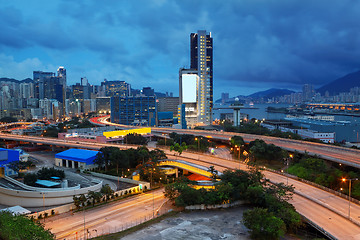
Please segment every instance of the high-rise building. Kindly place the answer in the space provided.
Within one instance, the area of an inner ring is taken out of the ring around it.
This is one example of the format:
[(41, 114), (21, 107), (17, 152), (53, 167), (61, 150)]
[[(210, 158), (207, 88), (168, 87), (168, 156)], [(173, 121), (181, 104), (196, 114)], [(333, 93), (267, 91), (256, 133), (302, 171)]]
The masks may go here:
[(105, 88), (105, 95), (111, 97), (120, 96), (122, 97), (131, 95), (130, 94), (130, 84), (129, 84), (124, 81), (105, 81), (100, 84)]
[(177, 117), (178, 112), (179, 98), (180, 97), (161, 97), (163, 98), (158, 98), (157, 102), (157, 106), (158, 112), (167, 112), (171, 111), (173, 113), (173, 117)]
[(199, 96), (198, 98), (199, 93), (198, 88), (199, 80), (198, 71), (190, 69), (180, 69), (179, 74), (179, 105), (183, 107), (185, 111), (180, 111), (180, 114), (185, 114), (185, 116), (179, 116), (186, 120), (186, 124), (191, 128), (195, 127), (199, 122)]
[(57, 76), (55, 76), (55, 73), (51, 72), (33, 71), (34, 89), (34, 96), (40, 100), (43, 99), (55, 99), (61, 103), (61, 113), (58, 117), (62, 116), (63, 118), (65, 115), (65, 111), (66, 89), (66, 69), (63, 67), (59, 67), (57, 71)]
[(111, 104), (111, 122), (128, 125), (137, 125), (141, 126), (145, 125), (148, 126), (156, 126), (156, 96), (152, 96), (136, 95), (138, 96), (115, 97), (111, 97), (110, 106)]
[(200, 30), (196, 33), (190, 33), (190, 69), (180, 69), (179, 76), (179, 99), (180, 97), (179, 105), (183, 107), (185, 111), (180, 111), (180, 113), (185, 112), (185, 120), (189, 127), (193, 127), (197, 125), (210, 125), (212, 122), (213, 94), (213, 40), (210, 33), (207, 33), (206, 30)]
[(44, 83), (48, 78), (56, 76), (55, 75), (55, 73), (51, 72), (33, 71), (33, 76), (34, 86), (34, 92), (35, 98), (42, 99), (46, 98), (45, 97), (44, 87)]
[(65, 101), (66, 99), (66, 90), (67, 82), (66, 73), (66, 69), (64, 67), (60, 66), (57, 71), (58, 76), (61, 80), (62, 88), (62, 92), (63, 94), (61, 104), (62, 102), (62, 110), (61, 114), (64, 119), (66, 115)]
[(153, 89), (150, 87), (143, 87), (142, 94), (146, 96), (154, 96), (155, 94), (154, 89)]
[(87, 86), (88, 84), (88, 79), (86, 77), (82, 77), (81, 80), (81, 85), (83, 86)]
[(221, 96), (221, 100), (222, 104), (226, 103), (229, 99), (229, 93), (222, 93)]
[(202, 123), (208, 125), (212, 123), (213, 94), (213, 40), (211, 36), (211, 33), (207, 33), (206, 30), (200, 30), (196, 33), (190, 33), (190, 52), (191, 56), (190, 63), (190, 68), (198, 71), (199, 80), (198, 85), (198, 123)]
[(308, 101), (312, 99), (312, 98), (315, 94), (315, 92), (312, 84), (304, 84), (303, 87), (303, 92), (302, 90), (303, 96), (303, 101)]

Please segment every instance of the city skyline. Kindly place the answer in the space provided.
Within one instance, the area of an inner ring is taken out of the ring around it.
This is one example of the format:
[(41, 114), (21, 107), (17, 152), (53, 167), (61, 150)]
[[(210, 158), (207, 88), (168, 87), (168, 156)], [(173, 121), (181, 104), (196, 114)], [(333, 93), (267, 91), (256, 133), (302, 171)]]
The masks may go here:
[[(104, 79), (126, 81), (135, 88), (150, 86), (159, 92), (178, 92), (178, 72), (180, 67), (189, 67), (189, 33), (202, 29), (210, 30), (216, 44), (214, 48), (214, 100), (219, 99), (221, 92), (229, 92), (231, 96), (248, 94), (273, 87), (300, 90), (303, 84), (310, 83), (316, 88), (348, 73), (358, 70), (360, 51), (358, 47), (359, 35), (356, 30), (359, 17), (360, 6), (351, 1), (343, 1), (338, 3), (322, 1), (312, 2), (280, 1), (275, 3), (246, 1), (229, 1), (225, 3), (210, 1), (205, 4), (201, 1), (194, 3), (186, 1), (145, 1), (140, 4), (112, 2), (99, 6), (94, 0), (84, 3), (64, 1), (26, 3), (21, 1), (1, 2), (0, 15), (3, 23), (0, 29), (4, 33), (0, 40), (0, 76), (18, 79), (31, 78), (33, 71), (52, 71), (63, 65), (67, 70), (68, 86), (80, 82), (81, 77), (86, 77), (91, 84), (99, 85)], [(347, 13), (339, 19), (339, 9)]]

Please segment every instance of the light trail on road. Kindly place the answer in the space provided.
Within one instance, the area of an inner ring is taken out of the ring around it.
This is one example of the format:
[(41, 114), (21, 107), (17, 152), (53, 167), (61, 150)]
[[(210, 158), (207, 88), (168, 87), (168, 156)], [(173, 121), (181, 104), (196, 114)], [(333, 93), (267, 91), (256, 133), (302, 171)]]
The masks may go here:
[[(166, 200), (163, 194), (164, 189), (160, 189), (152, 191), (129, 197), (123, 200), (116, 201), (105, 205), (96, 207), (85, 211), (85, 232), (89, 231), (89, 232), (94, 238), (95, 229), (98, 236), (109, 233), (117, 232), (134, 225), (136, 223), (152, 217), (153, 213), (153, 199), (154, 201), (154, 209), (156, 215), (156, 211)], [(67, 214), (63, 214), (56, 216), (51, 220), (51, 217), (45, 224), (45, 228), (50, 228), (52, 233), (56, 234), (56, 239), (73, 239), (76, 237), (84, 237), (84, 214), (81, 210), (73, 215)]]

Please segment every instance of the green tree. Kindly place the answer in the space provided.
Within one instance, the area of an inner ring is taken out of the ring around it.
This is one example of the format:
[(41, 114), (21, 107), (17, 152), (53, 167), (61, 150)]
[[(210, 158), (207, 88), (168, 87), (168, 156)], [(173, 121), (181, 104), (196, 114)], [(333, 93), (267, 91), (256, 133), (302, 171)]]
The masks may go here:
[(108, 167), (110, 162), (110, 157), (113, 152), (119, 149), (115, 147), (102, 147), (99, 152), (98, 152), (94, 161), (95, 164), (99, 166), (99, 168), (104, 166), (106, 172), (108, 171)]
[(65, 172), (62, 170), (55, 169), (54, 167), (50, 168), (46, 168), (44, 167), (38, 171), (37, 174), (37, 175), (39, 179), (48, 180), (52, 178), (50, 177), (59, 177), (61, 179), (65, 178)]
[(181, 145), (177, 143), (173, 144), (175, 145), (170, 146), (170, 151), (175, 151), (179, 153), (177, 154), (181, 155), (182, 152), (187, 149), (187, 146), (185, 142), (184, 141)]
[(155, 149), (149, 152), (151, 160), (155, 162), (158, 160), (162, 160), (167, 158), (166, 154), (164, 153), (165, 152), (159, 149)]
[(245, 143), (242, 137), (240, 136), (233, 136), (230, 141), (230, 143), (232, 147), (237, 146), (243, 146)]
[(144, 146), (140, 147), (138, 147), (137, 150), (139, 156), (142, 160), (142, 164), (143, 164), (149, 160), (150, 156), (149, 150)]
[(114, 192), (108, 184), (104, 185), (103, 185), (100, 191), (100, 194), (101, 192), (104, 196), (105, 194), (105, 201), (107, 201)]
[(128, 168), (129, 166), (129, 161), (128, 156), (126, 153), (126, 151), (121, 150), (117, 148), (112, 151), (109, 157), (110, 159), (111, 164), (116, 167), (117, 176), (118, 174), (119, 176), (119, 168)]
[(24, 184), (31, 186), (35, 186), (35, 184), (37, 180), (38, 179), (37, 174), (33, 173), (27, 173), (29, 174), (25, 174), (24, 179)]
[(87, 197), (90, 201), (91, 200), (93, 207), (95, 204), (95, 202), (99, 202), (102, 197), (102, 194), (100, 192), (90, 191), (89, 192)]
[(143, 145), (147, 143), (147, 139), (141, 135), (136, 133), (130, 133), (132, 134), (127, 134), (125, 137), (125, 142), (128, 144), (130, 144)]
[(29, 218), (19, 215), (14, 215), (9, 212), (4, 211), (0, 213), (0, 239), (14, 239), (25, 240), (32, 239), (51, 240), (56, 238), (50, 231), (51, 230), (44, 229), (43, 225), (39, 223), (34, 222)]
[(219, 199), (221, 202), (221, 203), (229, 201), (234, 188), (233, 187), (231, 183), (221, 183), (217, 185), (216, 184), (215, 189), (218, 195)]
[(273, 213), (269, 213), (267, 209), (259, 208), (255, 208), (244, 212), (243, 216), (243, 220), (244, 224), (250, 231), (251, 237), (254, 239), (278, 239), (279, 237), (284, 235), (286, 228), (284, 222), (279, 218), (275, 217)]

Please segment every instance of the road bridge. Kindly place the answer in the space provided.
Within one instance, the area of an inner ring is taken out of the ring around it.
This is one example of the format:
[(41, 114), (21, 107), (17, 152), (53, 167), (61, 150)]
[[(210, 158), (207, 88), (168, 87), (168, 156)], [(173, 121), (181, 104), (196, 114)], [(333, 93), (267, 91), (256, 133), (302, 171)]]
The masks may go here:
[[(196, 164), (186, 161), (182, 160), (178, 160), (166, 159), (167, 160), (162, 160), (157, 163), (158, 166), (169, 166), (177, 168), (180, 168), (196, 174), (210, 178), (214, 177), (213, 176), (213, 174), (209, 169), (209, 168)], [(217, 175), (222, 175), (222, 173), (221, 172), (217, 172)]]
[[(289, 151), (295, 152), (306, 153), (314, 156), (318, 156), (324, 159), (360, 169), (360, 150), (326, 144), (297, 140), (280, 138), (261, 135), (229, 132), (210, 131), (202, 130), (184, 129), (162, 128), (151, 127), (152, 133), (158, 137), (166, 137), (167, 134), (174, 132), (184, 134), (189, 134), (197, 136), (202, 136), (207, 138), (226, 142), (230, 141), (232, 136), (240, 136), (248, 143), (257, 139), (263, 140), (269, 144), (273, 144)], [(114, 125), (125, 129), (134, 126), (128, 126), (120, 124), (110, 123), (109, 120), (110, 116), (105, 116), (96, 122), (100, 125)]]
[(310, 155), (317, 156), (327, 160), (358, 168), (360, 169), (360, 150), (343, 147), (332, 145), (298, 140), (278, 138), (274, 137), (259, 135), (248, 134), (228, 132), (220, 132), (197, 130), (178, 129), (174, 130), (175, 129), (152, 128), (152, 132), (159, 133), (157, 136), (161, 137), (161, 134), (169, 134), (173, 132), (185, 134), (191, 134), (197, 136), (202, 136), (210, 139), (226, 141), (230, 141), (232, 136), (241, 136), (245, 142), (250, 142), (256, 139), (260, 139), (264, 141), (269, 144), (273, 144), (282, 148), (289, 151), (295, 152), (306, 153)]
[[(294, 185), (296, 190), (301, 192), (302, 195), (295, 194), (293, 203), (298, 212), (319, 226), (328, 231), (333, 235), (340, 239), (359, 239), (360, 230), (359, 226), (335, 212), (334, 209), (339, 212), (347, 212), (348, 204), (347, 200), (329, 193), (326, 195), (321, 194), (323, 191), (307, 184), (306, 188), (302, 185), (296, 185), (298, 181), (288, 179), (289, 183)], [(343, 155), (347, 157), (343, 159), (344, 163), (352, 158), (359, 162), (360, 151), (352, 151), (352, 149), (340, 148), (333, 146), (329, 146), (322, 144), (316, 144), (298, 141), (283, 139), (279, 139), (263, 136), (250, 135), (248, 138), (244, 137), (248, 142), (250, 137), (265, 137), (273, 141), (278, 140), (280, 144), (283, 141), (289, 142), (294, 149), (302, 150), (303, 145), (308, 144), (319, 151), (323, 149), (325, 153), (330, 152), (340, 159)], [(50, 145), (54, 145), (92, 149), (98, 149), (104, 146), (115, 146), (124, 149), (127, 147), (123, 145), (113, 144), (86, 143), (76, 142), (64, 142), (64, 140), (49, 138), (44, 138), (25, 136), (16, 136), (8, 134), (0, 134), (0, 138), (20, 141), (33, 142), (38, 142)], [(216, 169), (222, 171), (226, 169), (234, 169), (239, 168), (239, 162), (222, 159), (211, 156), (202, 156), (200, 161), (198, 154), (183, 152), (182, 156), (187, 157), (186, 161), (192, 162), (206, 167), (215, 166)], [(213, 133), (205, 131), (195, 131), (197, 135), (203, 134), (207, 136), (215, 137), (215, 135), (219, 135), (224, 138), (236, 135), (233, 133)], [(351, 219), (357, 219), (360, 214), (360, 207), (355, 204), (351, 204), (352, 214)], [(327, 206), (331, 203), (327, 200), (331, 200), (332, 205), (331, 209)], [(315, 195), (319, 195), (315, 202), (313, 199)], [(337, 227), (339, 222), (341, 222), (342, 228)], [(275, 178), (274, 175), (270, 175), (269, 179)], [(190, 129), (187, 134), (193, 134)], [(165, 152), (168, 154), (170, 153), (167, 149)], [(282, 183), (286, 179), (280, 179)], [(244, 164), (241, 168), (246, 168)], [(332, 151), (325, 151), (329, 149)]]

